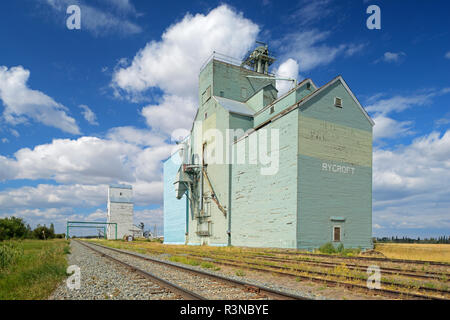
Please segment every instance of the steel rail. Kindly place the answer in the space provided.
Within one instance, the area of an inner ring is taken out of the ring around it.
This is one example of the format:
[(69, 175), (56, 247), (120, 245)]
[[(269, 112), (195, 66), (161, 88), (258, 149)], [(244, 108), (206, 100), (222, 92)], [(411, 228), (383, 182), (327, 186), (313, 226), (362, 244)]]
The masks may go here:
[(212, 279), (218, 281), (227, 283), (233, 286), (243, 287), (245, 290), (257, 293), (264, 294), (275, 299), (282, 300), (312, 300), (312, 299), (298, 295), (293, 294), (253, 284), (238, 280), (232, 279), (222, 276), (213, 274), (199, 270), (197, 270), (172, 263), (167, 261), (163, 261), (155, 259), (135, 253), (98, 244), (90, 243), (96, 246), (101, 247), (105, 249), (128, 255), (140, 259), (149, 261), (160, 264), (165, 266), (169, 266), (180, 270)]
[[(348, 288), (359, 288), (372, 293), (383, 293), (387, 294), (391, 296), (400, 297), (404, 296), (409, 297), (431, 300), (447, 300), (449, 299), (434, 296), (418, 294), (414, 293), (399, 291), (388, 289), (370, 289), (366, 286), (360, 284), (356, 284), (342, 281), (319, 278), (311, 276), (300, 275), (291, 273), (274, 270), (270, 270), (249, 266), (253, 263), (246, 262), (247, 265), (223, 262), (224, 261), (217, 261), (213, 259), (204, 260), (208, 261), (222, 265), (241, 268), (258, 271), (269, 273), (273, 273), (278, 274), (284, 276), (293, 277), (297, 277), (306, 280), (310, 280), (314, 282), (320, 282), (335, 286), (336, 285), (342, 285)], [(445, 293), (450, 294), (450, 292), (432, 288), (421, 288), (419, 289), (433, 291), (439, 293)], [(280, 270), (290, 269), (285, 267), (275, 266), (267, 266), (268, 268), (272, 268)], [(322, 274), (328, 276), (334, 276), (320, 272), (310, 272), (312, 273)], [(301, 272), (309, 272), (311, 271), (298, 271)], [(262, 266), (257, 264), (255, 265)]]
[[(325, 272), (318, 271), (306, 270), (297, 269), (289, 267), (281, 266), (263, 265), (258, 263), (244, 261), (245, 264), (262, 267), (271, 268), (279, 270), (283, 270), (301, 272), (310, 273), (315, 274), (321, 276), (327, 276), (342, 277), (346, 278), (350, 280), (356, 280), (360, 281), (361, 279), (357, 277), (353, 276), (342, 275), (336, 274), (329, 274)], [(450, 291), (433, 288), (429, 288), (421, 286), (416, 289), (418, 290), (422, 290), (434, 292), (442, 295), (446, 294), (450, 295)], [(398, 283), (391, 283), (388, 281), (380, 280), (381, 284), (391, 285), (406, 288), (410, 288), (411, 286), (406, 284)], [(230, 259), (222, 259), (216, 260), (207, 258), (201, 260), (213, 262), (220, 264), (224, 261), (234, 261)], [(236, 264), (230, 263), (229, 265), (233, 266), (245, 267), (245, 265), (240, 264)], [(298, 275), (287, 272), (282, 272), (283, 274), (288, 275), (296, 276)], [(261, 269), (263, 271), (267, 271), (271, 272), (271, 270), (267, 270)]]
[(316, 257), (329, 258), (331, 257), (340, 259), (370, 261), (381, 261), (393, 263), (414, 264), (426, 264), (432, 266), (443, 266), (450, 267), (450, 263), (444, 262), (434, 261), (416, 260), (396, 259), (392, 258), (370, 257), (360, 257), (362, 256), (349, 257), (333, 255), (321, 254), (307, 253), (284, 251), (267, 251), (267, 253), (275, 254), (280, 255), (288, 255), (312, 257)]
[(159, 277), (148, 272), (126, 263), (113, 257), (102, 252), (88, 245), (82, 241), (76, 240), (77, 242), (99, 254), (103, 257), (105, 257), (117, 263), (126, 267), (148, 279), (162, 287), (167, 289), (172, 292), (188, 300), (207, 300), (206, 298), (199, 295), (189, 290), (183, 288), (166, 280)]
[[(421, 272), (410, 270), (403, 270), (395, 268), (384, 267), (380, 267), (381, 271), (386, 274), (395, 275), (400, 275), (413, 278), (419, 278), (433, 280), (442, 280), (443, 277), (450, 277), (450, 273), (443, 273), (427, 271)], [(264, 256), (256, 255), (248, 255), (244, 258), (251, 258), (257, 260), (264, 261), (270, 261), (296, 264), (294, 263), (302, 264), (306, 264), (314, 266), (319, 266), (327, 268), (337, 267), (342, 265), (341, 263), (325, 261), (316, 261), (293, 259), (287, 259)], [(365, 265), (351, 264), (345, 264), (345, 268), (346, 267), (352, 270), (360, 271), (364, 271), (369, 267)], [(206, 258), (210, 258), (222, 260), (232, 260), (212, 255)], [(190, 256), (195, 257), (206, 257), (202, 255), (192, 254), (189, 253)]]

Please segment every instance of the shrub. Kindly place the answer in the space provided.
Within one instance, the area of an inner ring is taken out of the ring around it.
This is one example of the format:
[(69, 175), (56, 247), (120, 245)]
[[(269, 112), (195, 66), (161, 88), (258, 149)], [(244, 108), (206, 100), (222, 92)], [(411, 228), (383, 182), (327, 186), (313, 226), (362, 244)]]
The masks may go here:
[(323, 244), (319, 249), (319, 250), (321, 253), (330, 254), (336, 253), (336, 249), (335, 248), (331, 242), (330, 242)]

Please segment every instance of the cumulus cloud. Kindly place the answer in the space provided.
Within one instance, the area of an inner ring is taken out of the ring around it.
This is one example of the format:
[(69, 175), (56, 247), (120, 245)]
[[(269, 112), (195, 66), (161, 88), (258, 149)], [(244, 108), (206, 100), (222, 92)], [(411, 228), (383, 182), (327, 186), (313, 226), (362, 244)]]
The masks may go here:
[(154, 132), (165, 133), (169, 135), (174, 131), (178, 129), (182, 129), (191, 130), (192, 123), (196, 110), (196, 99), (189, 97), (183, 97), (176, 95), (165, 95), (162, 100), (161, 103), (148, 105), (142, 108), (142, 115), (145, 117), (147, 125), (151, 127)]
[(144, 225), (144, 230), (150, 230), (153, 234), (155, 225), (158, 235), (162, 235), (163, 229), (163, 212), (162, 208), (155, 208), (157, 209), (136, 210), (134, 216), (134, 222), (136, 225), (143, 221)]
[(389, 150), (375, 149), (373, 158), (374, 221), (381, 225), (393, 227), (418, 228), (433, 227), (450, 227), (450, 190), (447, 182), (450, 178), (450, 129), (443, 133), (433, 132), (428, 135), (417, 138), (409, 145)]
[(121, 89), (128, 93), (144, 91), (152, 87), (158, 87), (169, 94), (175, 94), (185, 97), (196, 97), (198, 74), (202, 63), (215, 51), (234, 57), (242, 57), (254, 43), (259, 27), (255, 24), (227, 6), (223, 5), (214, 9), (207, 14), (186, 15), (181, 21), (170, 26), (163, 34), (160, 41), (152, 41), (138, 52), (129, 66), (119, 68), (114, 74), (112, 83), (114, 87)]
[(121, 127), (116, 127), (109, 130), (106, 136), (108, 139), (121, 142), (132, 144), (139, 146), (154, 146), (163, 145), (165, 138), (149, 130), (136, 128), (132, 126), (125, 126)]
[(94, 125), (99, 125), (96, 119), (97, 119), (95, 113), (86, 105), (81, 105), (79, 106), (82, 110), (83, 109), (82, 113), (86, 121), (88, 121), (89, 124)]
[(67, 115), (68, 108), (54, 100), (42, 92), (28, 88), (27, 83), (30, 76), (30, 71), (20, 66), (9, 68), (5, 66), (0, 66), (0, 97), (5, 107), (3, 113), (3, 117), (6, 122), (13, 125), (31, 120), (53, 127), (72, 134), (80, 134), (80, 130), (74, 118)]
[[(290, 58), (285, 61), (276, 69), (275, 73), (277, 77), (295, 79), (298, 83), (299, 79), (299, 64), (293, 59)], [(293, 83), (290, 81), (281, 80), (277, 80), (276, 84), (278, 91), (278, 95), (280, 96), (288, 91), (293, 88)]]
[(374, 140), (377, 140), (385, 138), (395, 137), (407, 135), (412, 133), (413, 121), (398, 121), (388, 117), (382, 115), (378, 115), (372, 118), (375, 123), (373, 130), (373, 136)]
[(125, 58), (121, 60), (113, 76), (111, 85), (115, 90), (116, 94), (125, 96), (135, 101), (140, 99), (147, 90), (157, 88), (163, 91), (163, 96), (155, 103), (149, 104), (142, 109), (142, 114), (146, 119), (148, 125), (154, 130), (169, 135), (173, 129), (190, 127), (195, 114), (198, 98), (197, 90), (198, 76), (201, 66), (210, 55), (215, 51), (234, 57), (241, 58), (253, 45), (259, 30), (257, 25), (226, 5), (222, 5), (212, 10), (207, 14), (188, 14), (180, 21), (167, 28), (159, 41), (151, 41), (143, 49), (139, 51), (129, 64)]
[(46, 4), (60, 15), (66, 15), (67, 8), (71, 5), (76, 5), (80, 6), (81, 12), (81, 30), (87, 30), (96, 36), (111, 34), (131, 35), (142, 32), (142, 28), (131, 20), (130, 15), (135, 15), (136, 11), (133, 5), (128, 1), (124, 0), (102, 1), (107, 6), (97, 7), (87, 3), (87, 1), (75, 0), (38, 0), (42, 3)]
[(36, 208), (45, 209), (70, 207), (74, 208), (98, 206), (106, 202), (107, 196), (107, 185), (83, 185), (79, 184), (67, 185), (59, 185), (41, 184), (35, 187), (27, 186), (19, 188), (0, 191), (0, 207), (2, 211), (17, 209), (27, 209)]
[(134, 144), (124, 142), (93, 137), (82, 137), (76, 140), (64, 139), (55, 139), (52, 143), (40, 145), (32, 149), (24, 148), (17, 151), (12, 158), (0, 156), (0, 161), (3, 165), (0, 172), (2, 180), (9, 179), (49, 179), (66, 184), (73, 183), (92, 184), (113, 183), (119, 181), (133, 182), (141, 180), (150, 182), (160, 176), (161, 161), (167, 158), (174, 147), (164, 143), (159, 146), (150, 148), (142, 148)]

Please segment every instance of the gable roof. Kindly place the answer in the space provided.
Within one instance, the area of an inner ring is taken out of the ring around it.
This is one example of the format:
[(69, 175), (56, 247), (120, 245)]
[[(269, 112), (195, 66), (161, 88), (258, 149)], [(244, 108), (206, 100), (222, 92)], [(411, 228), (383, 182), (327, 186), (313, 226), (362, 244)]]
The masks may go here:
[(374, 126), (375, 124), (371, 117), (368, 114), (357, 99), (341, 75), (340, 75), (335, 78), (323, 86), (313, 92), (309, 95), (305, 97), (305, 98), (299, 101), (298, 106), (299, 106), (317, 95), (338, 81), (340, 81), (344, 87), (350, 95), (359, 108), (365, 116), (371, 125)]
[(371, 125), (374, 127), (375, 123), (361, 105), (352, 92), (344, 80), (341, 75), (340, 75), (335, 78), (323, 86), (304, 97), (297, 103), (287, 108), (265, 121), (260, 124), (253, 129), (257, 130), (271, 122), (276, 120), (287, 114), (291, 111), (301, 106), (314, 97), (338, 81), (342, 81), (341, 82), (352, 98), (363, 113)]
[(231, 113), (247, 116), (253, 117), (254, 111), (244, 103), (237, 101), (229, 99), (223, 97), (213, 96), (214, 99), (223, 107)]

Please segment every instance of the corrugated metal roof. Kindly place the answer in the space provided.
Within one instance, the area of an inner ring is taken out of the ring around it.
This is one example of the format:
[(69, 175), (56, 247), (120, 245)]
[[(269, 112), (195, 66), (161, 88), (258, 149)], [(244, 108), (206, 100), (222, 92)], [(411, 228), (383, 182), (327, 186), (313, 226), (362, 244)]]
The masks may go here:
[(244, 103), (229, 99), (222, 97), (214, 96), (217, 102), (230, 112), (233, 113), (249, 116), (253, 116), (254, 112), (253, 110)]

